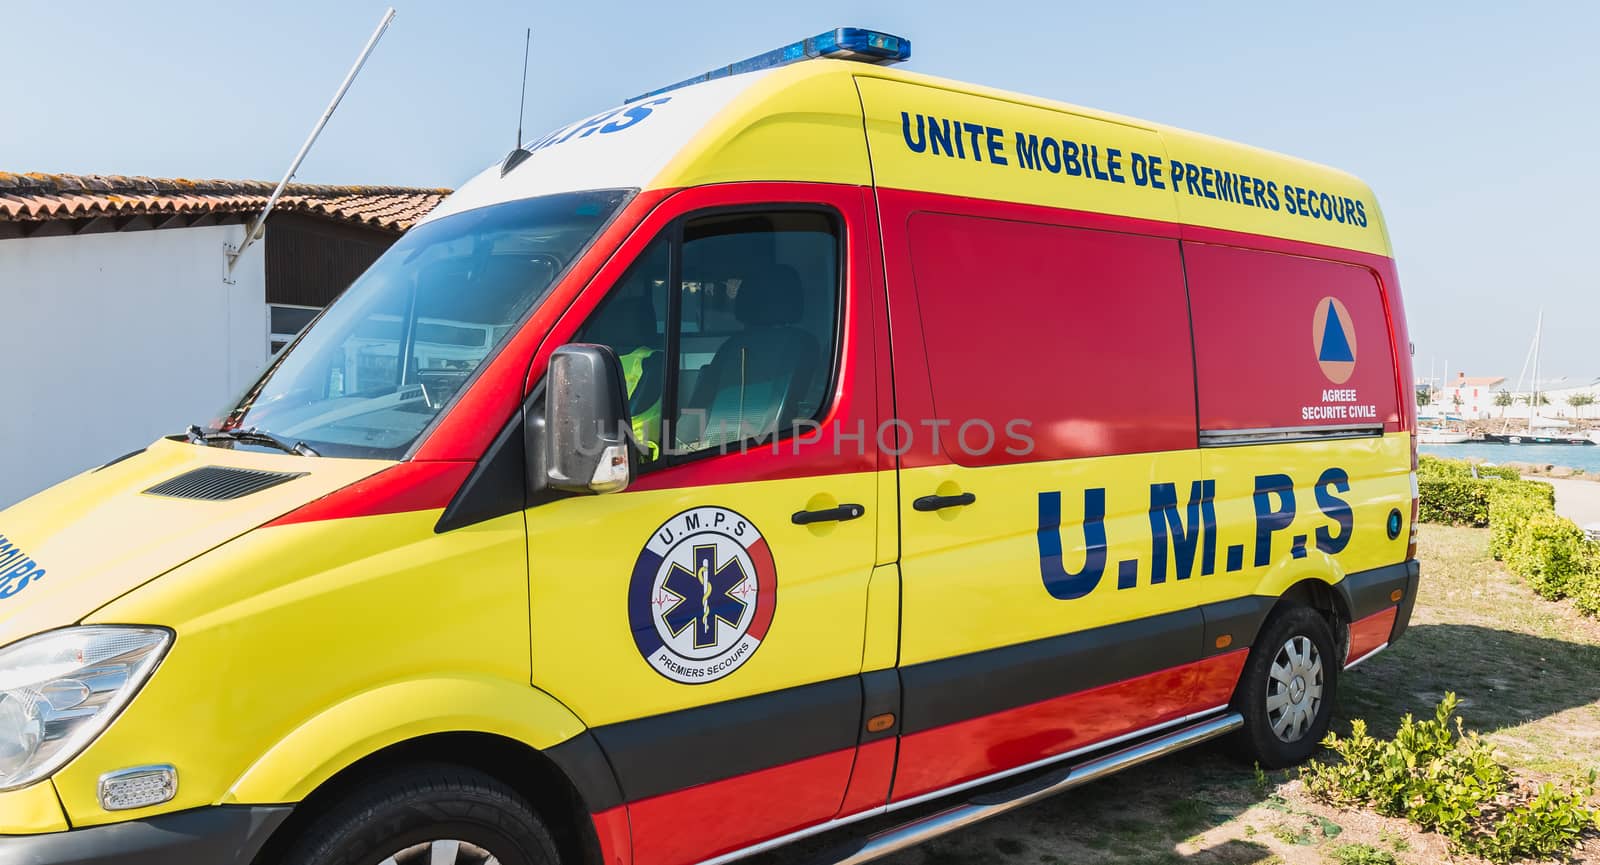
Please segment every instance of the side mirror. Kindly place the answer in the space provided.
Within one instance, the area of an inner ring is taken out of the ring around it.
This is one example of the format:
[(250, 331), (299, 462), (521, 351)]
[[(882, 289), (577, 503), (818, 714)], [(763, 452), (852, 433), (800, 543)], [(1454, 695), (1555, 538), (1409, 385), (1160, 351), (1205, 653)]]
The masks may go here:
[(543, 464), (546, 484), (552, 488), (572, 492), (609, 493), (625, 489), (632, 479), (635, 457), (624, 375), (619, 360), (608, 346), (574, 342), (557, 348), (550, 359), (546, 380)]

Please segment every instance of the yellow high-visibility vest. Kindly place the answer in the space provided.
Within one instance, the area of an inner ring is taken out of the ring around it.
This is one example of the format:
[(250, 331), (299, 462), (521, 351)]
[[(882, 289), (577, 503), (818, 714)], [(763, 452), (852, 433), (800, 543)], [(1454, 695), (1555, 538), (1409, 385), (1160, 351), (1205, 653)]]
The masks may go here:
[[(635, 435), (645, 450), (647, 460), (653, 460), (659, 456), (659, 436), (661, 424), (661, 394), (657, 393), (649, 405), (633, 413), (632, 425)], [(626, 386), (630, 402), (643, 375), (646, 362), (659, 352), (649, 347), (641, 347), (619, 357), (624, 373)]]

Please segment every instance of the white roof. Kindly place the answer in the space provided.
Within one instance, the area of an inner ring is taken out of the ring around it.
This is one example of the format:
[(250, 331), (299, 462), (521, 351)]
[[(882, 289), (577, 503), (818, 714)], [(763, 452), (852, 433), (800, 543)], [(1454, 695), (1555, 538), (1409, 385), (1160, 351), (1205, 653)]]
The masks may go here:
[(626, 104), (552, 130), (523, 145), (533, 154), (502, 177), (500, 160), (467, 182), (428, 215), (424, 222), (476, 208), (543, 195), (593, 189), (646, 188), (716, 114), (767, 72), (763, 71), (717, 79)]

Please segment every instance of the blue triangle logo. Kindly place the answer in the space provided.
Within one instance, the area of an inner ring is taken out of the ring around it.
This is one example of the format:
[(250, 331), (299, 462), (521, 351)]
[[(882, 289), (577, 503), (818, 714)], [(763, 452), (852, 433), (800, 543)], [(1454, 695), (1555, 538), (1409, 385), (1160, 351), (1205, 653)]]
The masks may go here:
[(1345, 333), (1344, 326), (1333, 303), (1329, 301), (1323, 337), (1318, 358), (1320, 362), (1354, 362), (1354, 356)]

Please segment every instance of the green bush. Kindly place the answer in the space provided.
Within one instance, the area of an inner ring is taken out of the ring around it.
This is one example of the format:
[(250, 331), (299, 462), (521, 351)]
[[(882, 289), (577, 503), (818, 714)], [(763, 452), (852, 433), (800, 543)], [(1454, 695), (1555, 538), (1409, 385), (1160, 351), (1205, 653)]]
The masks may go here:
[(1463, 526), (1482, 527), (1489, 525), (1489, 489), (1491, 482), (1442, 477), (1438, 478), (1419, 479), (1419, 518), (1420, 522)]
[(1418, 471), (1419, 479), (1446, 479), (1467, 480), (1471, 479), (1470, 463), (1462, 460), (1446, 459), (1424, 454), (1419, 456), (1418, 463)]
[(1511, 496), (1529, 498), (1548, 508), (1554, 509), (1555, 497), (1555, 488), (1548, 483), (1531, 480), (1507, 479), (1489, 483), (1491, 496)]
[(1535, 512), (1553, 511), (1553, 504), (1547, 503), (1532, 495), (1519, 494), (1515, 488), (1509, 488), (1489, 498), (1488, 519), (1490, 531), (1489, 551), (1497, 559), (1504, 560), (1522, 528)]
[(1519, 480), (1521, 475), (1514, 467), (1473, 463), (1465, 460), (1449, 459), (1424, 454), (1419, 456), (1418, 465), (1419, 479), (1444, 479), (1467, 480), (1474, 479), (1474, 469), (1476, 469), (1476, 478), (1483, 479)]
[(1553, 488), (1547, 484), (1522, 480), (1516, 470), (1508, 467), (1477, 465), (1478, 478), (1472, 477), (1473, 465), (1464, 461), (1443, 459), (1424, 455), (1419, 458), (1418, 481), (1420, 500), (1419, 520), (1424, 522), (1476, 527), (1492, 526), (1491, 500), (1504, 496), (1542, 497), (1553, 507)]
[(1339, 865), (1397, 865), (1397, 861), (1393, 854), (1388, 851), (1379, 849), (1367, 844), (1345, 844), (1333, 849), (1331, 857), (1333, 862)]
[(1600, 577), (1596, 577), (1593, 570), (1587, 578), (1576, 582), (1571, 590), (1570, 595), (1576, 607), (1581, 611), (1592, 616), (1600, 616)]
[(1470, 463), (1424, 456), (1419, 459), (1419, 519), (1423, 522), (1490, 528), (1489, 551), (1542, 596), (1553, 601), (1569, 597), (1581, 612), (1600, 616), (1600, 544), (1590, 541), (1577, 525), (1555, 513), (1555, 490), (1550, 484), (1520, 479), (1514, 469), (1477, 465), (1480, 480), (1472, 478)]
[(1537, 508), (1528, 513), (1509, 542), (1504, 555), (1507, 567), (1527, 580), (1533, 589), (1547, 599), (1555, 600), (1567, 597), (1581, 583), (1596, 576), (1596, 568), (1600, 563), (1595, 546), (1575, 523), (1558, 515), (1552, 510)]
[(1353, 721), (1351, 735), (1344, 739), (1331, 732), (1324, 742), (1340, 759), (1334, 763), (1313, 763), (1302, 769), (1302, 778), (1312, 796), (1341, 807), (1368, 806), (1386, 816), (1401, 817), (1446, 837), (1454, 850), (1502, 863), (1533, 857), (1557, 857), (1575, 848), (1589, 829), (1600, 828), (1600, 813), (1586, 806), (1593, 792), (1594, 776), (1563, 789), (1547, 784), (1536, 789), (1515, 782), (1508, 769), (1497, 761), (1492, 748), (1475, 733), (1468, 733), (1455, 713), (1458, 703), (1455, 694), (1447, 694), (1431, 720), (1418, 721), (1406, 714), (1393, 740), (1385, 741), (1371, 737), (1363, 720)]
[(1477, 467), (1479, 477), (1506, 480), (1520, 480), (1521, 475), (1515, 468), (1508, 466), (1495, 466), (1480, 464)]

